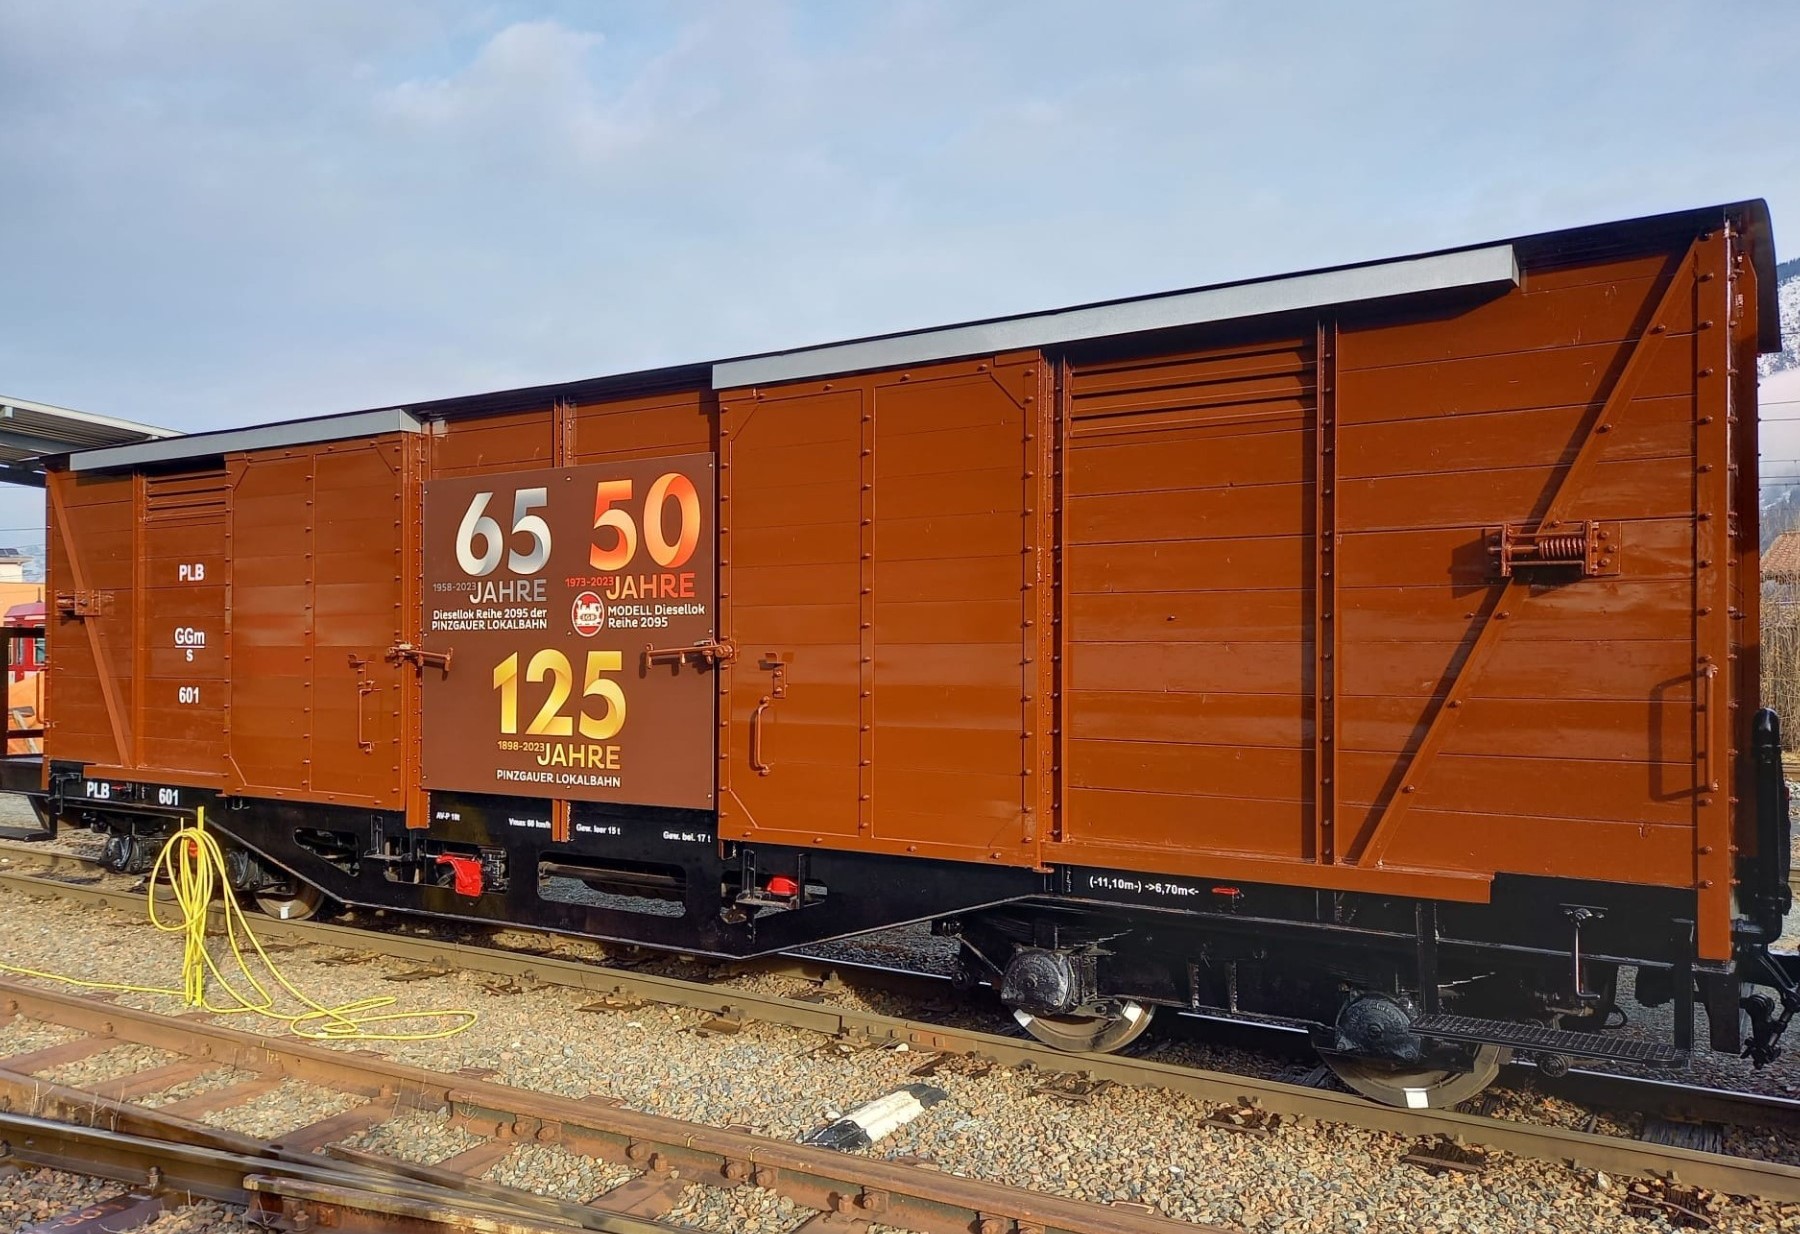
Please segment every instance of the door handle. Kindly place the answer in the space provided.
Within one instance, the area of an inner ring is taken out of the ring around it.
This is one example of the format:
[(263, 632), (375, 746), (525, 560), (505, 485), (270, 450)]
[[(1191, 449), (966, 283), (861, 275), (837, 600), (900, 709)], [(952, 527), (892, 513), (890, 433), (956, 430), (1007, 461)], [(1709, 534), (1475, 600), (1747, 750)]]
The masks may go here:
[(357, 689), (356, 738), (358, 748), (365, 753), (373, 753), (374, 743), (365, 736), (365, 720), (363, 702), (366, 697), (380, 688), (369, 678), (367, 669), (372, 660), (350, 653), (348, 657), (349, 664), (358, 674)]
[(763, 760), (763, 724), (765, 713), (774, 700), (771, 695), (763, 695), (753, 711), (750, 721), (749, 746), (749, 759), (752, 769), (760, 776), (767, 776), (772, 772), (772, 766)]
[(1704, 663), (1700, 673), (1703, 687), (1701, 707), (1704, 717), (1700, 788), (1702, 792), (1718, 792), (1718, 785), (1714, 778), (1714, 745), (1715, 685), (1719, 670), (1719, 665), (1708, 657), (1703, 657)]
[(772, 674), (771, 690), (760, 698), (750, 717), (749, 758), (752, 769), (760, 776), (767, 776), (774, 768), (764, 759), (764, 723), (766, 712), (775, 700), (785, 698), (787, 690), (786, 663), (771, 652), (759, 660), (758, 667)]

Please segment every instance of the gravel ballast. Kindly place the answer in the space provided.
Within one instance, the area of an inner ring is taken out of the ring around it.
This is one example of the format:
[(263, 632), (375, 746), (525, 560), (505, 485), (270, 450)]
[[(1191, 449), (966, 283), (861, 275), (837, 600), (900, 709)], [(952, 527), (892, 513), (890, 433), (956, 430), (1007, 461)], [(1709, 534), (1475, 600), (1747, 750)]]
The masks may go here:
[(294, 1080), (287, 1080), (274, 1089), (239, 1105), (206, 1112), (200, 1115), (200, 1120), (223, 1129), (260, 1139), (274, 1139), (366, 1103), (368, 1098), (353, 1094), (340, 1093)]
[(447, 1115), (440, 1112), (418, 1111), (404, 1114), (343, 1141), (349, 1147), (420, 1164), (433, 1165), (481, 1143), (482, 1138), (451, 1124)]
[[(874, 1155), (924, 1157), (946, 1170), (1091, 1200), (1145, 1203), (1170, 1216), (1268, 1231), (1344, 1230), (1637, 1231), (1670, 1227), (1627, 1209), (1628, 1183), (1582, 1171), (1498, 1156), (1480, 1176), (1430, 1175), (1399, 1162), (1416, 1145), (1402, 1138), (1340, 1126), (1284, 1126), (1264, 1137), (1207, 1125), (1204, 1103), (1162, 1091), (1103, 1085), (1079, 1092), (1031, 1069), (986, 1068), (965, 1059), (943, 1058), (929, 1077), (950, 1096), (874, 1148)], [(332, 963), (342, 949), (304, 948), (276, 957), (291, 980), (323, 1002), (394, 995), (405, 1009), (472, 1008), (481, 1016), (473, 1030), (445, 1041), (345, 1043), (439, 1071), (491, 1067), (497, 1082), (575, 1097), (614, 1096), (633, 1109), (792, 1139), (852, 1107), (911, 1082), (924, 1057), (911, 1050), (852, 1047), (803, 1032), (754, 1023), (727, 1035), (700, 1031), (700, 1013), (652, 1006), (610, 1013), (583, 1012), (587, 996), (553, 987), (501, 994), (492, 979), (468, 973), (403, 984), (385, 979), (415, 966), (379, 957), (368, 963)], [(0, 899), (8, 929), (0, 937), (0, 959), (100, 980), (175, 979), (180, 943), (141, 927), (128, 948), (100, 946), (121, 933), (108, 914), (12, 895)], [(289, 1084), (246, 1106), (208, 1116), (209, 1121), (254, 1135), (278, 1135), (359, 1103), (359, 1099)], [(490, 1173), (531, 1188), (583, 1199), (611, 1185), (603, 1174), (583, 1175), (580, 1165), (521, 1150)], [(794, 1224), (767, 1193), (745, 1193), (726, 1201), (714, 1193), (683, 1198), (695, 1220), (715, 1229), (733, 1220), (775, 1230)], [(1720, 1231), (1800, 1229), (1800, 1207), (1724, 1200), (1711, 1216)], [(172, 1015), (183, 1011), (174, 997), (121, 995)], [(231, 1026), (279, 1034), (284, 1025), (234, 1015)], [(467, 1144), (447, 1142), (417, 1149), (417, 1159), (448, 1156)]]
[(156, 1093), (134, 1099), (134, 1104), (152, 1108), (217, 1090), (228, 1088), (255, 1078), (253, 1073), (230, 1067), (221, 1067), (164, 1089)]
[(126, 1044), (114, 1047), (85, 1059), (42, 1070), (34, 1073), (45, 1082), (73, 1087), (91, 1087), (108, 1080), (134, 1076), (180, 1060), (180, 1056), (166, 1051), (143, 1046)]
[[(85, 1206), (129, 1191), (121, 1183), (47, 1170), (0, 1167), (0, 1229), (15, 1231), (37, 1222), (57, 1219)], [(240, 1214), (207, 1201), (167, 1211), (145, 1224), (132, 1227), (138, 1234), (259, 1234), (260, 1229)]]
[(627, 1167), (586, 1157), (550, 1144), (546, 1146), (522, 1146), (488, 1169), (484, 1176), (492, 1182), (578, 1203), (583, 1203), (636, 1175), (637, 1171)]

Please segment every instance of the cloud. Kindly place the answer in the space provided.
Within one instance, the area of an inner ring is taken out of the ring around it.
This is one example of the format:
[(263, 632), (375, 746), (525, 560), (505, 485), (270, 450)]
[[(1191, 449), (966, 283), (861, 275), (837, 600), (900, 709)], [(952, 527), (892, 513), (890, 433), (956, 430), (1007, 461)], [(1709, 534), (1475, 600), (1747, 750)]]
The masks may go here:
[[(1487, 8), (1392, 1), (1349, 6), (1156, 2), (1094, 10), (1066, 0), (974, 5), (926, 0), (880, 5), (741, 3), (626, 4), (321, 0), (149, 0), (81, 5), (28, 0), (0, 7), (0, 272), (0, 386), (28, 396), (189, 427), (247, 422), (620, 370), (1365, 258), (1763, 192), (1782, 218), (1800, 209), (1800, 166), (1783, 157), (1800, 89), (1782, 61), (1800, 41), (1800, 14), (1790, 6), (1738, 4), (1758, 37), (1736, 40), (1731, 57), (1695, 55), (1719, 36), (1719, 17), (1675, 0), (1638, 4), (1627, 30), (1610, 13), (1542, 2)], [(1713, 98), (1757, 100), (1721, 113)]]
[(607, 82), (596, 78), (593, 52), (605, 41), (600, 33), (571, 29), (554, 20), (514, 22), (495, 33), (468, 63), (446, 76), (406, 80), (379, 93), (373, 101), (375, 113), (392, 122), (391, 134), (398, 141), (445, 136), (459, 150), (475, 148), (493, 156), (522, 156), (526, 162), (568, 158), (584, 163), (600, 162), (626, 148), (641, 132), (602, 97)]

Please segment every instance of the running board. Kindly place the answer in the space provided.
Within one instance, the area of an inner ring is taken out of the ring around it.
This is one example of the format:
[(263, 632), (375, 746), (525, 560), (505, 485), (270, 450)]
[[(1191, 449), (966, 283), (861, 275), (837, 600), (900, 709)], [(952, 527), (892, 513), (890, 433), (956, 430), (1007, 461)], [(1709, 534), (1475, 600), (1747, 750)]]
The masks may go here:
[(1594, 1033), (1575, 1032), (1516, 1022), (1451, 1015), (1424, 1016), (1410, 1024), (1411, 1031), (1420, 1036), (1449, 1041), (1500, 1045), (1539, 1053), (1627, 1062), (1656, 1067), (1679, 1067), (1688, 1063), (1687, 1052), (1665, 1044)]

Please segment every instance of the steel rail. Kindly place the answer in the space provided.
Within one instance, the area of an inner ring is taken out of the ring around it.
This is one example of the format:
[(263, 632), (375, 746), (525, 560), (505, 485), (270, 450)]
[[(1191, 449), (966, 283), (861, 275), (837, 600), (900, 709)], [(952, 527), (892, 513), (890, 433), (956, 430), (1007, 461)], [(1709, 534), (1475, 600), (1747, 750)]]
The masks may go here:
[[(605, 996), (620, 996), (826, 1034), (987, 1058), (1007, 1067), (1031, 1066), (1045, 1072), (1078, 1071), (1122, 1084), (1160, 1088), (1222, 1105), (1252, 1105), (1286, 1117), (1344, 1124), (1411, 1137), (1443, 1138), (1535, 1159), (1619, 1174), (1667, 1178), (1732, 1194), (1800, 1202), (1800, 1167), (1544, 1125), (1444, 1110), (1410, 1110), (1376, 1104), (1358, 1095), (1118, 1055), (1071, 1054), (1031, 1041), (974, 1030), (921, 1023), (858, 1009), (805, 1002), (733, 987), (605, 967), (592, 963), (397, 934), (382, 934), (315, 921), (299, 921), (257, 920), (256, 929), (267, 939), (378, 952), (421, 965), (485, 973)], [(36, 896), (134, 910), (142, 896), (0, 871), (0, 885)], [(828, 961), (806, 961), (820, 972), (834, 967)]]
[(265, 1155), (5, 1111), (0, 1114), (1, 1160), (150, 1187), (158, 1193), (203, 1197), (261, 1215), (277, 1215), (344, 1232), (394, 1230), (398, 1217), (409, 1230), (481, 1231), (485, 1234), (573, 1234), (586, 1229), (613, 1234), (668, 1234), (673, 1226), (593, 1211), (594, 1221), (578, 1225), (545, 1219), (500, 1205), (472, 1204), (468, 1197), (401, 1177), (391, 1181), (322, 1157), (312, 1163), (274, 1160)]
[[(41, 874), (98, 875), (107, 872), (98, 858), (55, 850), (44, 849), (39, 845), (0, 839), (0, 854), (18, 854), (36, 864)], [(0, 861), (9, 860), (0, 856)]]
[(1123, 1208), (1106, 1207), (910, 1165), (827, 1150), (638, 1112), (593, 1100), (581, 1100), (430, 1071), (362, 1051), (349, 1052), (287, 1037), (275, 1037), (66, 994), (8, 980), (0, 981), (0, 1011), (205, 1061), (213, 1066), (269, 1072), (328, 1088), (369, 1095), (384, 1107), (450, 1111), (466, 1125), (482, 1127), (495, 1139), (562, 1146), (572, 1151), (659, 1175), (719, 1187), (755, 1185), (792, 1198), (796, 1203), (855, 1221), (873, 1221), (930, 1234), (963, 1234), (978, 1228), (1005, 1234), (1191, 1234), (1201, 1227)]
[[(377, 1190), (440, 1205), (452, 1197), (464, 1212), (487, 1212), (553, 1221), (558, 1229), (600, 1231), (610, 1234), (662, 1234), (668, 1227), (640, 1217), (548, 1197), (439, 1170), (422, 1171), (408, 1162), (367, 1154), (325, 1150), (338, 1160), (335, 1166), (309, 1150), (257, 1139), (160, 1109), (141, 1107), (108, 1094), (121, 1088), (118, 1080), (100, 1082), (95, 1088), (81, 1089), (50, 1082), (26, 1073), (0, 1068), (0, 1104), (56, 1122), (146, 1142), (145, 1153), (160, 1143), (211, 1151), (217, 1158), (196, 1160), (179, 1188), (228, 1203), (248, 1204), (250, 1189), (233, 1184), (238, 1168), (224, 1161), (246, 1163), (264, 1177)], [(78, 1158), (70, 1158), (72, 1170), (130, 1181), (134, 1173), (141, 1177), (142, 1159), (126, 1157), (138, 1169), (118, 1170), (95, 1168), (117, 1160), (102, 1153), (80, 1169)], [(165, 1185), (172, 1178), (166, 1165), (160, 1167)], [(396, 1113), (407, 1107), (396, 1101)]]
[(1510, 1064), (1537, 1084), (1545, 1093), (1585, 1104), (1690, 1122), (1787, 1128), (1800, 1127), (1800, 1100), (1777, 1095), (1741, 1092), (1641, 1076), (1577, 1068), (1553, 1078), (1526, 1064)]

